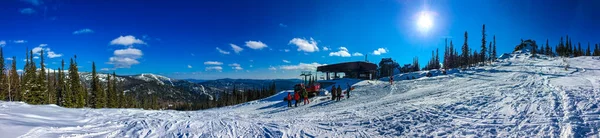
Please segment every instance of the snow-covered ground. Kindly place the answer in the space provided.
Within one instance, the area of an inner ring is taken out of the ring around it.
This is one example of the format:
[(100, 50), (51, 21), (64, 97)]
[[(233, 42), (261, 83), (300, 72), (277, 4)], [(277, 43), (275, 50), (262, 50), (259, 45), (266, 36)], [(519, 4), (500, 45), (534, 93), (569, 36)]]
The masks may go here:
[[(0, 134), (4, 137), (144, 137), (295, 137), (303, 136), (312, 137), (421, 137), (428, 136), (443, 137), (598, 137), (600, 129), (600, 57), (582, 57), (566, 59), (544, 57), (532, 59), (523, 54), (514, 55), (490, 66), (472, 68), (447, 75), (396, 81), (391, 87), (387, 81), (361, 81), (354, 84), (356, 88), (351, 94), (351, 98), (336, 102), (330, 100), (326, 97), (315, 97), (310, 104), (288, 109), (282, 99), (286, 91), (272, 97), (235, 106), (199, 111), (150, 111), (135, 109), (69, 109), (48, 105), (31, 105), (15, 102), (0, 102)], [(565, 70), (567, 62), (570, 68)]]

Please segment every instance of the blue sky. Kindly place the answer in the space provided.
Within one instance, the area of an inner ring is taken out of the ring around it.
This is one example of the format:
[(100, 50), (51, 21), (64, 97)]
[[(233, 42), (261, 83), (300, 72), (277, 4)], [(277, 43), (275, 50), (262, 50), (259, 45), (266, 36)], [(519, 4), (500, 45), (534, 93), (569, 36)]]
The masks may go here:
[[(391, 57), (402, 64), (411, 62), (413, 57), (418, 56), (423, 66), (430, 57), (431, 51), (438, 47), (443, 54), (444, 38), (451, 38), (456, 46), (462, 45), (464, 32), (469, 31), (469, 45), (478, 51), (481, 44), (481, 25), (486, 24), (488, 40), (496, 34), (499, 53), (510, 52), (522, 39), (549, 40), (553, 47), (563, 35), (569, 34), (574, 42), (599, 43), (600, 13), (595, 7), (600, 7), (600, 1), (588, 0), (575, 1), (515, 0), (482, 1), (476, 0), (446, 1), (425, 1), (417, 0), (337, 1), (298, 0), (234, 1), (225, 0), (211, 1), (170, 1), (158, 0), (136, 1), (18, 0), (5, 0), (0, 3), (0, 44), (3, 48), (5, 57), (16, 56), (18, 67), (22, 68), (26, 49), (45, 49), (53, 52), (47, 59), (48, 67), (56, 69), (61, 59), (67, 60), (75, 54), (82, 71), (91, 71), (91, 61), (96, 61), (99, 70), (121, 74), (155, 73), (175, 78), (213, 79), (224, 78), (255, 78), (259, 79), (282, 78), (297, 78), (301, 70), (313, 69), (317, 65), (363, 60), (368, 55), (368, 60), (377, 63), (384, 57)], [(418, 15), (424, 11), (433, 17), (433, 26), (425, 32), (417, 26)], [(233, 45), (239, 47), (234, 50)]]

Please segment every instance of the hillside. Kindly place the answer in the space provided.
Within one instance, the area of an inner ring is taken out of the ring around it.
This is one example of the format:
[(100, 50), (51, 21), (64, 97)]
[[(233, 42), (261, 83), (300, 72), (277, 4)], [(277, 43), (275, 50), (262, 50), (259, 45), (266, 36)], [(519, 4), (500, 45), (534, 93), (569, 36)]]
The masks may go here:
[[(384, 137), (578, 137), (598, 137), (600, 130), (600, 57), (555, 58), (542, 56), (538, 58), (532, 58), (527, 54), (507, 54), (505, 59), (488, 66), (459, 70), (448, 75), (439, 75), (431, 77), (423, 77), (417, 73), (412, 74), (421, 78), (406, 80), (397, 80), (391, 87), (387, 81), (374, 80), (370, 81), (360, 81), (352, 85), (357, 88), (351, 93), (352, 97), (338, 102), (330, 101), (327, 96), (312, 98), (310, 104), (288, 109), (281, 100), (287, 91), (283, 91), (277, 95), (265, 99), (234, 106), (198, 111), (149, 111), (137, 109), (70, 109), (47, 105), (31, 105), (15, 102), (0, 102), (0, 126), (12, 126), (0, 128), (0, 133), (7, 137), (54, 137), (67, 136), (90, 137), (235, 137), (239, 136), (254, 137)], [(565, 71), (565, 64), (570, 64)]]

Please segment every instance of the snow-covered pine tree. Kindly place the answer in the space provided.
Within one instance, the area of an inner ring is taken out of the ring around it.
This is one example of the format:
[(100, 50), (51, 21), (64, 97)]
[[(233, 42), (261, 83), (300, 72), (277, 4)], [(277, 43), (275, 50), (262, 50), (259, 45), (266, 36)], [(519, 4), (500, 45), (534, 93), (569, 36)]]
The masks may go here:
[(486, 40), (485, 25), (486, 24), (483, 24), (482, 31), (482, 38), (481, 53), (479, 54), (480, 56), (479, 62), (483, 62), (483, 63), (485, 66), (486, 54), (487, 51), (486, 46), (487, 43)]

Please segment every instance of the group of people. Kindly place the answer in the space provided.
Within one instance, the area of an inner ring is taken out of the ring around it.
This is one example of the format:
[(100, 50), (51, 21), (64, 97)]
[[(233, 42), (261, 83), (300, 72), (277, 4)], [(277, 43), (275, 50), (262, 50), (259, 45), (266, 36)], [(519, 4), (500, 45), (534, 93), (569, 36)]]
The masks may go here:
[[(342, 94), (342, 89), (340, 85), (338, 85), (337, 88), (334, 86), (332, 86), (331, 90), (332, 96), (332, 100), (334, 100), (338, 101), (343, 97)], [(350, 98), (351, 84), (350, 86), (347, 82), (347, 89), (346, 94), (347, 98)]]
[(288, 107), (292, 107), (292, 100), (296, 101), (295, 102), (294, 106), (297, 107), (297, 105), (300, 99), (301, 94), (302, 95), (304, 103), (304, 105), (308, 104), (311, 102), (308, 99), (308, 93), (304, 87), (301, 87), (303, 88), (299, 91), (295, 91), (292, 97), (291, 91), (290, 93), (289, 91), (286, 99), (288, 103)]

